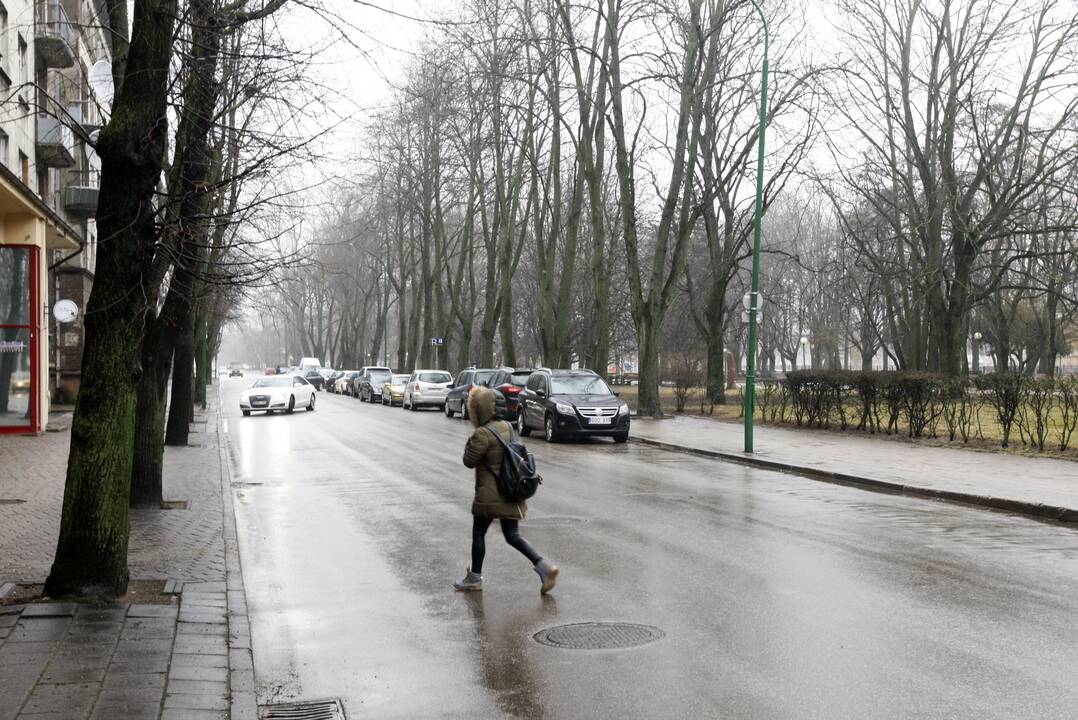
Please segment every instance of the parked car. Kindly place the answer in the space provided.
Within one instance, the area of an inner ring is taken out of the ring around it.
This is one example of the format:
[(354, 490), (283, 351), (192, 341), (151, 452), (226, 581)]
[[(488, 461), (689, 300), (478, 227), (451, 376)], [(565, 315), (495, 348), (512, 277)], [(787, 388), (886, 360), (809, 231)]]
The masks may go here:
[(254, 382), (252, 386), (241, 393), (239, 402), (242, 415), (248, 416), (255, 411), (264, 411), (267, 415), (279, 410), (290, 413), (297, 407), (303, 407), (309, 411), (315, 410), (315, 389), (302, 375), (296, 374), (263, 376)]
[(498, 370), (486, 368), (481, 369), (472, 367), (461, 371), (456, 378), (446, 395), (444, 410), (446, 417), (451, 418), (458, 413), (467, 420), (467, 396), (475, 385), (487, 385), (489, 380), (495, 376)]
[(385, 373), (392, 374), (391, 368), (380, 366), (365, 366), (360, 369), (358, 376), (353, 381), (353, 397), (360, 398), (360, 393), (364, 382), (373, 371), (379, 371)]
[(243, 377), (243, 370), (242, 363), (234, 362), (229, 364), (229, 378), (234, 377)]
[(277, 368), (266, 368), (264, 372), (264, 375), (274, 375), (278, 374)]
[(353, 395), (353, 381), (359, 374), (359, 370), (352, 370), (348, 371), (345, 371), (342, 376), (338, 378), (336, 392), (343, 395)]
[(323, 380), (322, 385), (320, 389), (328, 390), (331, 382), (330, 378), (331, 379), (337, 371), (330, 368), (323, 368), (319, 370)]
[(381, 402), (382, 388), (384, 383), (388, 381), (392, 376), (392, 371), (387, 368), (368, 368), (366, 372), (360, 375), (359, 384), (359, 396), (360, 400), (372, 403), (377, 402)]
[(519, 415), (519, 395), (523, 390), (529, 377), (534, 371), (530, 369), (524, 369), (502, 368), (486, 383), (504, 398), (504, 409), (500, 417), (511, 422), (516, 422)]
[(444, 407), (447, 389), (452, 385), (452, 376), (444, 370), (428, 369), (414, 371), (409, 378), (402, 403), (403, 409), (415, 410), (423, 406), (429, 406)]
[(525, 437), (534, 429), (541, 430), (549, 443), (565, 437), (598, 435), (612, 437), (621, 444), (628, 439), (630, 427), (630, 413), (628, 405), (617, 396), (600, 376), (589, 370), (560, 370), (538, 369), (529, 376), (525, 388), (519, 395), (520, 411), (517, 422), (518, 432)]
[(342, 370), (334, 370), (329, 372), (329, 374), (325, 376), (323, 389), (328, 392), (337, 393), (336, 382), (344, 373)]
[(321, 363), (320, 359), (313, 357), (302, 357), (296, 369), (300, 371), (305, 371), (310, 368), (321, 368)]
[(393, 374), (390, 379), (383, 384), (381, 400), (383, 405), (387, 405), (392, 406), (399, 403), (403, 404), (405, 389), (410, 377), (408, 374)]
[(321, 368), (308, 368), (304, 370), (301, 370), (298, 374), (302, 375), (316, 390), (322, 390), (324, 379), (321, 373)]

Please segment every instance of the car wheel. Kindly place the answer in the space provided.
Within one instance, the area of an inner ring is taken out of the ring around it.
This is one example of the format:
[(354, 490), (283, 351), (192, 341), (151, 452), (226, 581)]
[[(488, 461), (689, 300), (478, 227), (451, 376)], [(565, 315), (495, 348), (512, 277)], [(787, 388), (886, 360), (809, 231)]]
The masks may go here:
[(467, 408), (467, 402), (462, 399), (461, 404), (461, 409), (460, 411), (462, 419), (467, 420), (469, 419), (469, 414)]
[(315, 396), (312, 392), (309, 403), (305, 409), (309, 412), (315, 410)]
[(548, 414), (546, 417), (544, 425), (545, 433), (545, 438), (547, 442), (551, 443), (555, 442), (559, 439), (555, 429), (553, 416)]
[(444, 413), (446, 417), (450, 419), (454, 417), (454, 412), (451, 408), (449, 403), (447, 399), (444, 405)]
[(289, 403), (286, 412), (290, 414), (294, 412), (295, 404), (295, 396), (290, 396)]
[(242, 415), (246, 417), (246, 416), (250, 416), (251, 411), (249, 410), (242, 410)]
[(615, 442), (620, 444), (627, 442), (629, 436), (628, 431), (624, 433), (620, 434), (614, 436)]
[(531, 432), (525, 421), (523, 411), (518, 415), (517, 424), (517, 429), (520, 436), (525, 437), (529, 436)]

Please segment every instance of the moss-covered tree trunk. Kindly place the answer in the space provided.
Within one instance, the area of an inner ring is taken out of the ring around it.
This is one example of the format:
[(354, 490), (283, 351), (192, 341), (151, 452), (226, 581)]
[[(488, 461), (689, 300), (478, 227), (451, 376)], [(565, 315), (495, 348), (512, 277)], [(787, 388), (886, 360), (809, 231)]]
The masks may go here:
[(96, 150), (102, 164), (97, 220), (99, 243), (95, 279), (85, 313), (85, 340), (81, 370), (82, 381), (74, 413), (60, 531), (55, 558), (45, 588), (50, 595), (108, 596), (125, 593), (128, 580), (127, 553), (129, 530), (129, 504), (137, 388), (140, 375), (140, 348), (146, 304), (144, 280), (155, 242), (155, 190), (160, 176), (167, 131), (166, 103), (174, 24), (177, 11), (175, 0), (136, 0), (133, 6), (132, 42), (126, 44), (126, 13), (111, 7), (113, 47), (122, 47), (118, 56), (127, 59), (115, 95), (111, 119), (101, 132)]

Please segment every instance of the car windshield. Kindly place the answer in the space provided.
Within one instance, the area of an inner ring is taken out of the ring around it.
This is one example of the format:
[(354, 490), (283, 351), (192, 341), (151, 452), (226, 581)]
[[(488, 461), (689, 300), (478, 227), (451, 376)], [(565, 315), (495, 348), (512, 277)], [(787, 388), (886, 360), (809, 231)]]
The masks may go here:
[(403, 385), (408, 382), (409, 375), (393, 375), (390, 381), (391, 384), (396, 385)]
[(451, 382), (452, 380), (451, 376), (445, 372), (425, 372), (418, 375), (418, 380), (429, 383), (444, 383)]
[(391, 373), (378, 371), (370, 373), (370, 381), (373, 383), (383, 383), (391, 378)]
[(604, 381), (597, 375), (581, 374), (579, 375), (553, 376), (551, 379), (552, 383), (552, 394), (559, 395), (581, 394), (610, 395), (611, 391)]
[(272, 376), (261, 378), (254, 383), (252, 387), (258, 388), (265, 387), (284, 387), (292, 385), (292, 378), (289, 376)]

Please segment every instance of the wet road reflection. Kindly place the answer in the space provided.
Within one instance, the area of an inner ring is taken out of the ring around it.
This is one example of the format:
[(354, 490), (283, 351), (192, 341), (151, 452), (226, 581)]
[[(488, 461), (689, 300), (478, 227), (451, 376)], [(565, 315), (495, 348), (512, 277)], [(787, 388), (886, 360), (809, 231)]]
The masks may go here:
[[(229, 419), (241, 546), (262, 700), (341, 696), (354, 717), (797, 718), (879, 717), (1072, 718), (1078, 703), (1078, 533), (1072, 528), (929, 501), (887, 496), (630, 445), (603, 443), (553, 445), (531, 438), (545, 481), (522, 532), (564, 569), (555, 595), (543, 599), (528, 564), (492, 534), (482, 594), (456, 594), (449, 584), (467, 565), (471, 476), (459, 461), (469, 426), (435, 412), (411, 413), (320, 393), (316, 413)], [(544, 627), (591, 620), (636, 622), (660, 626), (667, 638), (640, 648), (615, 651), (572, 651), (540, 646), (531, 636)], [(225, 408), (232, 408), (239, 384), (225, 384)]]

